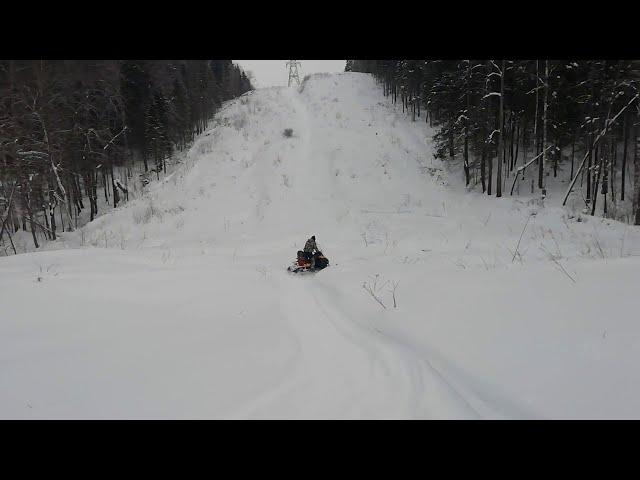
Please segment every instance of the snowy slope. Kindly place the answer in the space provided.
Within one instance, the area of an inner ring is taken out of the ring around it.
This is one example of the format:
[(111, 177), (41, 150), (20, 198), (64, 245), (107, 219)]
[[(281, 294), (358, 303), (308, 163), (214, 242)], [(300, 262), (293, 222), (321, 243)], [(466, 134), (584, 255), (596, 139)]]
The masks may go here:
[[(56, 249), (0, 259), (0, 418), (640, 418), (639, 338), (640, 230), (636, 227), (585, 216), (525, 197), (496, 199), (469, 192), (431, 156), (429, 128), (422, 122), (413, 123), (385, 100), (372, 78), (364, 74), (313, 75), (300, 89), (271, 88), (255, 91), (229, 103), (187, 154), (185, 164), (143, 198), (115, 210), (52, 245)], [(315, 276), (293, 277), (284, 271), (306, 239), (313, 234), (333, 265)], [(293, 137), (283, 136), (285, 128), (293, 128)], [(384, 307), (363, 286), (370, 286)]]

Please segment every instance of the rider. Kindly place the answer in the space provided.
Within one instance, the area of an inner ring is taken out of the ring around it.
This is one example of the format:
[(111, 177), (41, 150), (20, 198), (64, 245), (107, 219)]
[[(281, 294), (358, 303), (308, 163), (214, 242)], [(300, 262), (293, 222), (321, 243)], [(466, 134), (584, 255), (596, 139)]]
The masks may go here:
[(315, 235), (307, 240), (304, 247), (303, 251), (306, 259), (311, 262), (311, 268), (315, 268), (315, 260), (314, 253), (319, 251), (315, 239)]

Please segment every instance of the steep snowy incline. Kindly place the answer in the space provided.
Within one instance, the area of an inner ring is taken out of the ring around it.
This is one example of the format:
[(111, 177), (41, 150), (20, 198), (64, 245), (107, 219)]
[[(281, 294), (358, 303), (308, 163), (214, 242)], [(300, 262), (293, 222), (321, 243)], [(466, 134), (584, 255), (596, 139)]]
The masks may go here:
[[(637, 285), (640, 281), (640, 230), (605, 220), (589, 218), (524, 197), (496, 199), (465, 191), (432, 155), (429, 130), (423, 121), (414, 123), (384, 98), (374, 80), (366, 74), (312, 75), (299, 89), (271, 88), (255, 91), (227, 104), (184, 157), (184, 165), (139, 200), (103, 216), (39, 253), (0, 258), (0, 418), (521, 418), (640, 417), (640, 387), (635, 369), (640, 356)], [(314, 276), (294, 277), (284, 271), (309, 236), (315, 234), (332, 266)]]

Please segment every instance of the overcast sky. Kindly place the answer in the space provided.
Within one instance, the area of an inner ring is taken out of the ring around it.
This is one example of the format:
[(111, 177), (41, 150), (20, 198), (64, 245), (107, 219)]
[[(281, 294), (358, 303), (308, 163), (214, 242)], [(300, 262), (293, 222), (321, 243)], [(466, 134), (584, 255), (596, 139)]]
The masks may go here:
[[(249, 71), (253, 73), (252, 85), (256, 88), (275, 86), (286, 86), (288, 81), (288, 71), (286, 67), (287, 60), (233, 60), (247, 72)], [(299, 74), (301, 82), (306, 74), (324, 72), (340, 72), (344, 71), (346, 60), (298, 60), (302, 63), (299, 68)]]

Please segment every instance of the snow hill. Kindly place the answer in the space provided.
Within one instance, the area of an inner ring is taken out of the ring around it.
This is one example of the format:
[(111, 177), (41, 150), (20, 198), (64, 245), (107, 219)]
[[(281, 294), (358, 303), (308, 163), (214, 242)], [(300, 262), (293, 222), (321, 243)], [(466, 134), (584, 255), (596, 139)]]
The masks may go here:
[[(640, 297), (640, 228), (588, 216), (528, 197), (491, 198), (463, 189), (461, 173), (452, 174), (432, 155), (428, 125), (412, 121), (384, 98), (380, 87), (366, 74), (313, 75), (299, 88), (270, 88), (254, 91), (228, 103), (183, 159), (183, 165), (141, 199), (121, 207), (51, 244), (47, 251), (0, 258), (0, 418), (640, 418)], [(296, 277), (284, 271), (309, 236), (314, 235), (332, 266), (312, 276)]]

